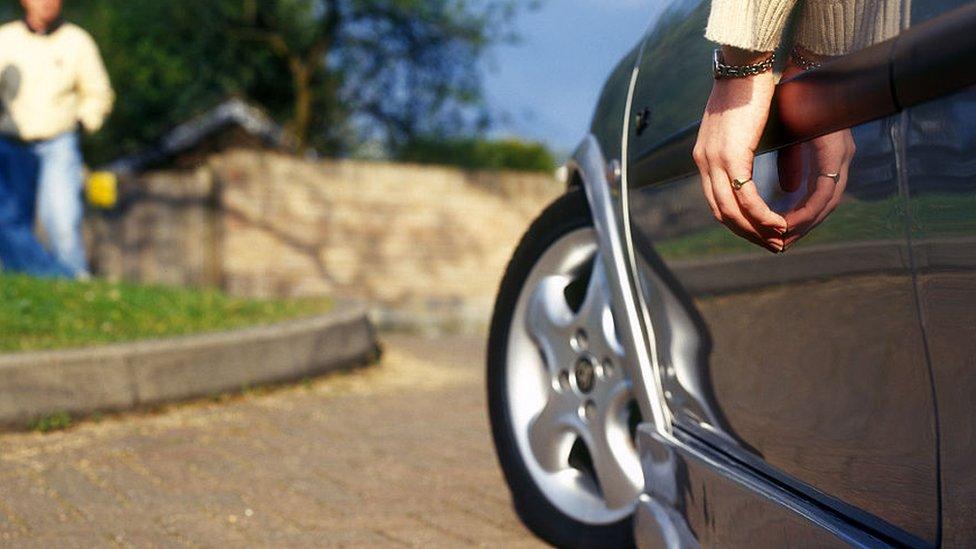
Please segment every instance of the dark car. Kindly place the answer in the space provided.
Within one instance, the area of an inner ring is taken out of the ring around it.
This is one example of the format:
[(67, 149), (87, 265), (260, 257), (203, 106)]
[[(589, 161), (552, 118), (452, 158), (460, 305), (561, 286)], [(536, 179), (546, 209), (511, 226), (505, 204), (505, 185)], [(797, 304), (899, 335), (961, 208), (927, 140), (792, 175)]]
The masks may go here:
[(488, 396), (496, 450), (520, 517), (543, 540), (564, 547), (803, 546), (976, 547), (976, 87), (976, 4), (953, 0), (887, 0), (900, 11), (901, 33), (781, 81), (753, 171), (761, 195), (777, 213), (790, 212), (814, 192), (809, 184), (790, 193), (779, 188), (777, 161), (790, 149), (839, 135), (857, 145), (834, 210), (785, 253), (772, 255), (714, 222), (691, 153), (712, 82), (710, 66), (714, 46), (702, 36), (709, 10), (708, 0), (674, 0), (658, 11), (648, 33), (610, 75), (590, 130), (569, 164), (569, 189), (529, 229), (512, 260), (499, 292), (489, 341)]

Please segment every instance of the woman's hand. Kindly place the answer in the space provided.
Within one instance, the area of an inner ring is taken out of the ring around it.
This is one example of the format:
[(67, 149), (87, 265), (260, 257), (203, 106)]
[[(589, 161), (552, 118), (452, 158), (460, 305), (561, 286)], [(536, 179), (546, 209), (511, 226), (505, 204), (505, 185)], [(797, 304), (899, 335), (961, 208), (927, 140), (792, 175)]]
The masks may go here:
[[(783, 251), (787, 222), (783, 217), (771, 210), (759, 194), (755, 183), (751, 181), (755, 151), (766, 124), (776, 84), (776, 78), (770, 71), (745, 78), (716, 79), (703, 117), (694, 152), (694, 159), (700, 171), (704, 194), (715, 217), (735, 233), (775, 253)], [(726, 64), (745, 65), (760, 61), (769, 55), (725, 47), (723, 51)], [(732, 184), (735, 180), (748, 182), (736, 190)]]
[[(784, 242), (784, 248), (790, 247), (825, 220), (836, 208), (843, 196), (847, 185), (850, 166), (857, 148), (851, 130), (845, 129), (782, 149), (778, 155), (778, 168), (781, 188), (787, 192), (796, 192), (806, 180), (806, 196), (784, 216), (789, 226)], [(785, 69), (783, 77), (788, 78), (803, 72), (801, 68), (791, 65)], [(805, 57), (812, 58), (812, 54), (804, 52)]]
[(814, 139), (796, 147), (801, 149), (800, 154), (805, 157), (807, 188), (807, 193), (804, 199), (785, 215), (789, 228), (784, 243), (784, 247), (790, 247), (825, 220), (836, 208), (842, 198), (847, 186), (849, 170), (856, 148), (850, 129), (846, 129)]

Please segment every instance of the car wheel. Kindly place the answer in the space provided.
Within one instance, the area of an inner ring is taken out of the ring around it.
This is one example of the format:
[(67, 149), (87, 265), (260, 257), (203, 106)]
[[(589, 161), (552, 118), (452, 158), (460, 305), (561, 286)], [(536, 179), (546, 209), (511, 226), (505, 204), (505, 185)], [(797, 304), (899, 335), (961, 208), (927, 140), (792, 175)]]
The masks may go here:
[(577, 189), (557, 200), (536, 220), (519, 245), (503, 279), (497, 299), (489, 337), (487, 376), (489, 410), (496, 451), (520, 518), (537, 536), (559, 547), (617, 547), (633, 545), (632, 517), (644, 483), (634, 439), (637, 425), (641, 420), (624, 363), (625, 355), (611, 315), (609, 285), (597, 247), (596, 235), (585, 196)]

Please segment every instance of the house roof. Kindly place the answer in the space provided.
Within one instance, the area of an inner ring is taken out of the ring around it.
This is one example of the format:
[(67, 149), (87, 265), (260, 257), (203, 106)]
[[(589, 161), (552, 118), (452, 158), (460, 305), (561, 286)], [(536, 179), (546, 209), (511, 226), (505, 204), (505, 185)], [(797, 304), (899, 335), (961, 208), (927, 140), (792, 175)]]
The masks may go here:
[(235, 97), (220, 104), (209, 111), (178, 126), (165, 135), (158, 143), (140, 151), (112, 161), (102, 169), (122, 174), (139, 172), (164, 163), (179, 155), (192, 150), (209, 138), (233, 127), (238, 127), (258, 138), (269, 147), (278, 148), (287, 145), (287, 138), (284, 130), (261, 110)]

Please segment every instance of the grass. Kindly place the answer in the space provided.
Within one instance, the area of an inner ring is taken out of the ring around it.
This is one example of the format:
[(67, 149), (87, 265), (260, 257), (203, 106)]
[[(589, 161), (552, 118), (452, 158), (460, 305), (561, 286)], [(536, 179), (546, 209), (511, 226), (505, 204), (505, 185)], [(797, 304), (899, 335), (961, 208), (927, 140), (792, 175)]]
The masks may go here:
[(30, 423), (29, 428), (34, 431), (42, 433), (46, 433), (68, 429), (73, 425), (72, 417), (66, 412), (58, 412), (54, 414), (40, 418)]
[(218, 331), (268, 324), (323, 313), (331, 308), (331, 301), (326, 298), (259, 300), (235, 298), (214, 290), (194, 290), (130, 284), (117, 284), (100, 281), (84, 282), (36, 279), (24, 276), (0, 275), (0, 352), (85, 347), (113, 343)]
[[(904, 238), (906, 228), (904, 218), (904, 199), (896, 197), (878, 201), (852, 200), (841, 204), (822, 224), (811, 231), (799, 242), (803, 245)], [(968, 235), (976, 233), (976, 195), (928, 195), (912, 199), (912, 234), (914, 238)], [(717, 224), (677, 238), (657, 242), (656, 249), (663, 257), (670, 260), (687, 259), (756, 251), (756, 247), (743, 239), (737, 237), (725, 228)]]

